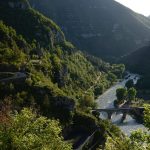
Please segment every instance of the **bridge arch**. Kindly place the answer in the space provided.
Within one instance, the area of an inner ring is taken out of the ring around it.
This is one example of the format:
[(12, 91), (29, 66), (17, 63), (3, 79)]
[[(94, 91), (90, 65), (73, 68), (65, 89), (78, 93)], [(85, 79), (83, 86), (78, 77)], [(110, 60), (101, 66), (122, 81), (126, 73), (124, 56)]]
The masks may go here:
[(142, 107), (130, 107), (128, 108), (113, 108), (99, 109), (95, 109), (91, 111), (95, 111), (99, 113), (99, 116), (103, 116), (101, 115), (106, 114), (104, 116), (105, 118), (103, 119), (107, 119), (111, 120), (114, 113), (117, 114), (119, 113), (122, 114), (121, 122), (123, 122), (126, 118), (127, 114), (132, 116), (133, 114), (134, 116), (133, 111), (135, 112), (139, 112), (137, 113), (145, 111), (144, 110), (144, 108)]
[(99, 113), (99, 117), (103, 119), (107, 119), (110, 118), (111, 119), (110, 113), (109, 115), (108, 112), (104, 111), (100, 111), (102, 112), (97, 112)]

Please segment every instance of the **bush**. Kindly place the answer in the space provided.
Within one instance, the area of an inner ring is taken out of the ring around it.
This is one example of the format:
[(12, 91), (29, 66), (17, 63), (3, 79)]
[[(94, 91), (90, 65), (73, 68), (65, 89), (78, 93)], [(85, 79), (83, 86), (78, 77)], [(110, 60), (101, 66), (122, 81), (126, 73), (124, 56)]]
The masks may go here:
[(128, 100), (130, 101), (135, 100), (135, 99), (137, 92), (135, 88), (130, 88), (128, 91)]
[(124, 100), (125, 100), (125, 99), (127, 95), (127, 90), (124, 88), (120, 88), (116, 90), (116, 94), (117, 98), (119, 101)]
[(63, 139), (60, 135), (61, 131), (61, 127), (59, 126), (59, 122), (55, 120), (51, 120), (41, 116), (37, 116), (37, 114), (32, 112), (31, 110), (25, 108), (18, 114), (17, 112), (16, 114), (11, 116), (10, 123), (8, 124), (4, 124), (1, 122), (0, 131), (1, 135), (0, 138), (0, 147), (3, 149), (12, 149), (25, 150), (34, 149), (53, 150), (57, 149), (62, 150), (71, 150), (71, 145), (63, 141)]
[(82, 97), (79, 102), (80, 104), (81, 109), (82, 108), (86, 108), (89, 107), (94, 108), (96, 105), (94, 99), (94, 97), (89, 95), (85, 95), (87, 96)]
[(96, 86), (94, 89), (94, 93), (95, 97), (96, 97), (102, 94), (104, 90), (104, 86), (102, 85), (98, 85), (100, 86)]
[(76, 112), (73, 119), (73, 123), (74, 127), (78, 128), (82, 128), (82, 129), (91, 133), (96, 129), (97, 125), (97, 123), (98, 123), (96, 118), (93, 116), (92, 115), (81, 112), (77, 111), (79, 112)]

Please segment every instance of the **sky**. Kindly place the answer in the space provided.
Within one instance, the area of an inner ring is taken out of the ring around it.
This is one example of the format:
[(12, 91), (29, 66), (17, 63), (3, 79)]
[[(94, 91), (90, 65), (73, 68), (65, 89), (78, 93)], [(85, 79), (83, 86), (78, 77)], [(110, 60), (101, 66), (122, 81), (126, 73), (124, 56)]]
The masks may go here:
[(149, 16), (150, 14), (150, 0), (114, 0), (118, 2), (119, 2), (124, 5), (136, 12), (137, 12), (146, 16)]

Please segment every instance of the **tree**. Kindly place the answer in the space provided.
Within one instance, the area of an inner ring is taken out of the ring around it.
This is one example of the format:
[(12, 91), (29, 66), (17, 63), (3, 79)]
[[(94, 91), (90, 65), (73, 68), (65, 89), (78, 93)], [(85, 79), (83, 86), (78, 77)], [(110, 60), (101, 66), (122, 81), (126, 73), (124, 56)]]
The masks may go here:
[(150, 104), (145, 104), (147, 105), (144, 105), (145, 110), (144, 111), (144, 119), (145, 125), (150, 131)]
[[(104, 150), (150, 150), (150, 134), (147, 132), (143, 131), (140, 129), (132, 132), (130, 137), (125, 137), (122, 139), (121, 139), (117, 137), (110, 137), (108, 136), (106, 141)], [(144, 117), (145, 121), (145, 125), (149, 130), (150, 128), (150, 105), (145, 105), (144, 108), (145, 106)], [(97, 149), (100, 150), (102, 149)]]
[(115, 74), (114, 76), (114, 74), (110, 72), (109, 74), (108, 72), (107, 78), (111, 83), (115, 82), (117, 78)]
[(96, 97), (102, 94), (104, 90), (104, 86), (102, 85), (98, 85), (100, 86), (96, 86), (94, 89), (94, 93), (95, 97)]
[[(150, 135), (148, 133), (141, 130), (137, 130), (137, 131), (132, 132), (130, 137), (124, 137), (123, 139), (116, 137), (110, 137), (108, 136), (106, 141), (104, 150), (149, 150), (150, 144), (150, 140), (149, 142)], [(102, 149), (97, 149), (100, 150)]]
[(134, 87), (134, 83), (132, 79), (131, 79), (127, 81), (125, 85), (127, 88), (128, 89)]
[(5, 149), (9, 149), (16, 150), (14, 149), (21, 150), (27, 150), (31, 149), (44, 150), (57, 150), (55, 149), (64, 150), (71, 150), (71, 145), (63, 141), (63, 139), (60, 135), (61, 131), (61, 129), (59, 125), (59, 122), (55, 120), (51, 120), (41, 116), (38, 116), (37, 114), (26, 108), (19, 113), (20, 114), (16, 113), (15, 115), (11, 115), (10, 121), (8, 124), (4, 123), (4, 125), (1, 121), (0, 130), (0, 147), (5, 150)]
[(137, 92), (135, 88), (130, 88), (128, 91), (128, 100), (131, 101), (135, 99)]
[(83, 108), (89, 107), (94, 108), (95, 106), (95, 104), (94, 97), (90, 95), (86, 95), (82, 97), (80, 101), (80, 107)]
[[(136, 150), (149, 150), (150, 148), (150, 136), (149, 132), (143, 131), (140, 129), (138, 130), (137, 130), (131, 133), (130, 139), (132, 144), (132, 146), (134, 146)], [(149, 131), (150, 129), (150, 106), (149, 104), (145, 104), (147, 105), (144, 105), (144, 124), (148, 129)], [(132, 150), (134, 150), (133, 148)]]
[(118, 100), (120, 101), (125, 99), (127, 95), (127, 90), (124, 88), (120, 88), (116, 90), (116, 95)]
[(130, 138), (132, 146), (134, 146), (136, 150), (149, 150), (150, 146), (150, 134), (148, 132), (144, 131), (143, 131), (140, 129), (137, 130), (132, 132)]

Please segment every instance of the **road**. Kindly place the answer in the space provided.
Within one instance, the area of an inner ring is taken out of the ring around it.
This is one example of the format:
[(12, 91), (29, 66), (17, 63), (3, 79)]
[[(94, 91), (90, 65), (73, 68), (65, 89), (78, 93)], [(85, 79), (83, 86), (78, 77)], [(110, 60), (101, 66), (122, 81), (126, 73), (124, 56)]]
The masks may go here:
[[(25, 73), (19, 72), (7, 72), (7, 74), (10, 73), (11, 74), (15, 74), (11, 76), (13, 77), (7, 77), (0, 80), (0, 82), (7, 82), (11, 81), (9, 82), (16, 80), (22, 79), (26, 79), (27, 75)], [(4, 72), (3, 73), (4, 75)]]

